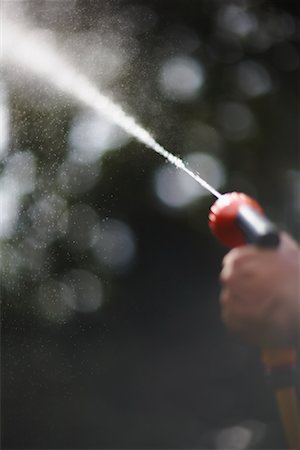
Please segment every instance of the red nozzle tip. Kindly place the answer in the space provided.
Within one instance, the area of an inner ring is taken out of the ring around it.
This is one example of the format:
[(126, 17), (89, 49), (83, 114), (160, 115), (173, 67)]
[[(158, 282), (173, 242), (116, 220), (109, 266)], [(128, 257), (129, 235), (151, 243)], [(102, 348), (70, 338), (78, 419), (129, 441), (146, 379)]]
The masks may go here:
[(263, 211), (259, 204), (253, 199), (245, 194), (236, 192), (230, 192), (232, 193), (227, 193), (218, 198), (211, 208), (209, 215), (209, 226), (213, 234), (228, 247), (236, 247), (245, 244), (245, 238), (236, 221), (239, 208), (244, 205), (247, 205), (252, 207), (261, 213), (263, 213)]

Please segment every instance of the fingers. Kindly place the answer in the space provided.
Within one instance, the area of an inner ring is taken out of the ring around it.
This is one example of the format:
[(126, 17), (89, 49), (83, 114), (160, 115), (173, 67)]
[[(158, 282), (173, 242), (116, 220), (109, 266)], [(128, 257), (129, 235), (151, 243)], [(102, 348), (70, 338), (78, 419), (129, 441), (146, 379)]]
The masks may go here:
[(240, 335), (245, 339), (254, 343), (258, 343), (263, 341), (268, 333), (268, 310), (267, 305), (259, 304), (261, 305), (253, 305), (250, 298), (245, 304), (244, 299), (232, 293), (230, 289), (224, 288), (222, 291), (220, 298), (221, 307), (221, 317), (224, 324), (232, 333)]
[(261, 284), (260, 274), (262, 271), (260, 266), (261, 258), (261, 250), (253, 246), (248, 246), (235, 249), (229, 252), (224, 259), (223, 266), (220, 276), (222, 287), (220, 298), (220, 302), (222, 310), (222, 319), (225, 324), (232, 332), (240, 334), (247, 337), (251, 330), (255, 332), (259, 326), (260, 321), (267, 315), (264, 310), (266, 307), (265, 301), (261, 302), (259, 297), (255, 294), (257, 290), (262, 291), (266, 290)]
[(251, 247), (246, 249), (243, 248), (239, 249), (235, 249), (229, 252), (225, 257), (223, 261), (223, 267), (220, 274), (220, 280), (223, 285), (227, 285), (232, 284), (235, 280), (240, 279), (239, 284), (242, 279), (250, 275), (251, 272), (250, 267), (254, 258), (256, 254), (256, 249)]

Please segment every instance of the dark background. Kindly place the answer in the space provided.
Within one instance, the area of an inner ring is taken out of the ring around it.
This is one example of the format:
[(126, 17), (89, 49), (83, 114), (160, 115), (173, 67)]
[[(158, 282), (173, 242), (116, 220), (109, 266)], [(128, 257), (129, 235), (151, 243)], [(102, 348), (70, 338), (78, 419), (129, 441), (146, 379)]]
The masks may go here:
[[(166, 165), (160, 157), (133, 139), (110, 149), (98, 159), (74, 163), (70, 157), (70, 130), (83, 108), (32, 76), (26, 76), (14, 66), (4, 66), (4, 85), (9, 116), (9, 142), (1, 157), (1, 181), (10, 177), (25, 186), (18, 198), (17, 219), (2, 234), (1, 270), (2, 366), (2, 449), (72, 449), (271, 448), (284, 448), (285, 444), (271, 391), (264, 378), (257, 349), (228, 334), (220, 321), (218, 276), (225, 249), (209, 234), (207, 216), (213, 197), (200, 195), (176, 208), (161, 201), (155, 187), (155, 175)], [(209, 153), (223, 170), (225, 180), (219, 187), (221, 191), (241, 190), (257, 198), (271, 219), (299, 238), (299, 151), (297, 147), (299, 54), (299, 10), (296, 1), (219, 1), (215, 0), (131, 1), (26, 1), (1, 3), (17, 23), (24, 13), (31, 27), (55, 31), (57, 43), (77, 67), (147, 127), (165, 147), (185, 159), (191, 150)], [(159, 84), (159, 73), (166, 61), (176, 56), (193, 58), (205, 71), (205, 86), (188, 98), (171, 97)], [(89, 64), (87, 59), (92, 48), (89, 35), (105, 42), (111, 51), (104, 65), (100, 58)], [(115, 49), (125, 57), (114, 76), (107, 76)], [(237, 105), (256, 121), (253, 131), (242, 121), (240, 127)], [(238, 77), (241, 66), (249, 76)], [(32, 179), (32, 187), (26, 187), (24, 179)], [(177, 198), (175, 183), (170, 189)]]

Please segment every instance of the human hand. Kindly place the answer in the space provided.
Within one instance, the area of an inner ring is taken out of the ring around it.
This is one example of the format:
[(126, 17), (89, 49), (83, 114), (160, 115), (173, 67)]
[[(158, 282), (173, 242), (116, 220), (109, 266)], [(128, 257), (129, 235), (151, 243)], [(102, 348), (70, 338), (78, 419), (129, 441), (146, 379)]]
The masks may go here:
[(230, 330), (257, 344), (271, 346), (295, 343), (299, 337), (300, 317), (300, 249), (296, 242), (286, 234), (282, 232), (280, 246), (276, 249), (268, 249), (249, 245), (231, 250), (224, 258), (221, 276), (222, 288), (220, 300), (222, 309), (222, 318)]

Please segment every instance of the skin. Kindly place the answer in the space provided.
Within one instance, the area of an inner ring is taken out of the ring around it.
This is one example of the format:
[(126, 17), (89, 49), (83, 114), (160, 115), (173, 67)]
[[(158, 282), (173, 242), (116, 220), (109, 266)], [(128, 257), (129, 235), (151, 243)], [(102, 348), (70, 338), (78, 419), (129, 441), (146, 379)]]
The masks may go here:
[(300, 248), (294, 240), (286, 234), (282, 232), (280, 247), (276, 249), (264, 249), (251, 245), (235, 248), (226, 255), (223, 261), (223, 268), (220, 276), (222, 285), (220, 301), (222, 309), (222, 318), (229, 329), (250, 341), (260, 345), (269, 346), (299, 345), (300, 331)]

